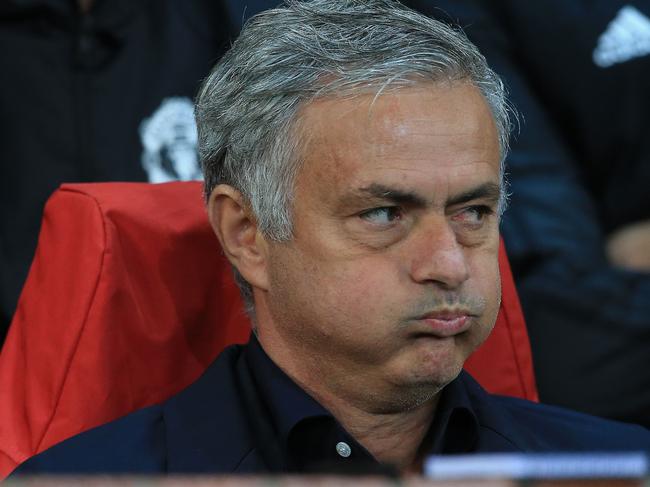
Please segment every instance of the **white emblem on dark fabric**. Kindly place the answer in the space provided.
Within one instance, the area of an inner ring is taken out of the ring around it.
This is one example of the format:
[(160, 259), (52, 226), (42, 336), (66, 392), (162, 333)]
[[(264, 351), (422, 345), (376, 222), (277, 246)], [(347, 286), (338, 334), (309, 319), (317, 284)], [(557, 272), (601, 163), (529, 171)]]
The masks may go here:
[(597, 46), (593, 53), (593, 61), (598, 66), (604, 68), (650, 54), (650, 19), (635, 7), (627, 5), (623, 7), (608, 25), (604, 33), (599, 37)]
[(153, 115), (142, 122), (139, 130), (143, 147), (142, 164), (151, 183), (159, 183), (179, 180), (183, 181), (201, 179), (201, 173), (198, 161), (197, 145), (198, 136), (193, 111), (193, 105), (190, 99), (186, 97), (171, 97), (163, 100), (160, 106)]

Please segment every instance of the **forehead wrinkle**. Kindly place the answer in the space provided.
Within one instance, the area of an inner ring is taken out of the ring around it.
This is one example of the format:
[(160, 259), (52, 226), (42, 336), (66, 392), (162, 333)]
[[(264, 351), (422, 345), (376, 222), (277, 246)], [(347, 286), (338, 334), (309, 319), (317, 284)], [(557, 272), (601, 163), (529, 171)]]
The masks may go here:
[[(489, 128), (464, 124), (455, 125), (430, 123), (412, 124), (410, 120), (403, 123), (383, 126), (381, 132), (369, 130), (368, 133), (372, 134), (366, 149), (371, 155), (384, 156), (394, 153), (397, 159), (410, 160), (404, 157), (404, 153), (413, 154), (417, 152), (415, 148), (422, 147), (422, 155), (431, 153), (432, 145), (435, 145), (438, 156), (448, 152), (453, 152), (455, 148), (461, 147), (464, 153), (479, 153), (483, 154), (491, 149), (489, 141), (496, 140), (496, 134), (493, 138)], [(441, 140), (440, 144), (434, 141)], [(402, 150), (408, 147), (408, 151)], [(483, 159), (482, 155), (477, 158)]]
[[(395, 98), (382, 94), (382, 96), (373, 102), (369, 108), (366, 123), (369, 129), (373, 124), (386, 137), (388, 131), (400, 135), (409, 130), (416, 135), (419, 131), (412, 131), (419, 125), (426, 127), (423, 131), (425, 135), (430, 136), (434, 131), (443, 136), (456, 135), (469, 135), (483, 132), (484, 128), (475, 115), (474, 107), (470, 107), (462, 103), (456, 107), (454, 120), (445, 119), (444, 121), (436, 117), (432, 119), (430, 113), (404, 113)], [(470, 83), (462, 82), (453, 82), (449, 83), (431, 83), (421, 84), (402, 91), (402, 93), (419, 97), (424, 104), (431, 100), (435, 103), (439, 100), (443, 103), (447, 92), (458, 88), (469, 87), (480, 97), (482, 110), (489, 114), (490, 118), (494, 124), (494, 119), (485, 100), (475, 86)], [(383, 102), (383, 109), (378, 109), (379, 101)], [(395, 120), (401, 120), (397, 125)], [(379, 112), (380, 116), (374, 116)]]

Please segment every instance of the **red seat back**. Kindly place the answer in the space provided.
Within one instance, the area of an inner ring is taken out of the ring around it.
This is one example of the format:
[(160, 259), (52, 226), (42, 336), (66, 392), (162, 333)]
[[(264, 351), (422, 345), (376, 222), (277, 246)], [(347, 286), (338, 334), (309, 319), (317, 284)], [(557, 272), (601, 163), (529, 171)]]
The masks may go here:
[[(229, 266), (208, 223), (199, 182), (152, 185), (140, 183), (65, 184), (47, 201), (37, 251), (0, 359), (0, 479), (27, 458), (77, 433), (117, 418), (139, 408), (162, 401), (193, 382), (227, 344), (246, 341), (250, 330)], [(494, 392), (537, 399), (527, 334), (503, 247), (500, 256), (502, 276), (503, 300), (498, 322), (491, 337), (466, 365), (483, 386)]]

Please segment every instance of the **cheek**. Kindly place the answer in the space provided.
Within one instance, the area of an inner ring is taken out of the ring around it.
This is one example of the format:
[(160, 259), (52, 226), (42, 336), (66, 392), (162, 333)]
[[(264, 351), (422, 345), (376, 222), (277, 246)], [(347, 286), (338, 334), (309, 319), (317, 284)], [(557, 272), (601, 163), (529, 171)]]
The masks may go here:
[(299, 323), (322, 336), (336, 336), (355, 341), (364, 336), (381, 334), (383, 330), (381, 323), (389, 320), (392, 315), (398, 287), (395, 282), (389, 282), (390, 276), (395, 276), (396, 270), (378, 259), (369, 259), (357, 258), (348, 260), (320, 259), (297, 254), (293, 254), (274, 259), (274, 264), (270, 274), (271, 283), (270, 300), (276, 310), (274, 314), (286, 324)]
[(395, 271), (378, 262), (366, 262), (366, 258), (355, 262), (342, 263), (328, 266), (319, 276), (323, 294), (322, 298), (328, 303), (335, 314), (342, 315), (344, 320), (355, 322), (357, 327), (374, 326), (376, 330), (364, 330), (364, 332), (378, 331), (379, 321), (390, 317), (391, 313), (390, 309), (396, 286), (394, 282), (389, 282), (389, 276), (393, 276)]
[(405, 299), (410, 291), (411, 281), (408, 260), (400, 255), (389, 255), (385, 253), (378, 253), (370, 256), (356, 257), (344, 262), (339, 262), (336, 266), (332, 266), (333, 274), (332, 280), (338, 283), (340, 298), (346, 301), (354, 302), (358, 300), (389, 306), (393, 303), (400, 303), (400, 296)]

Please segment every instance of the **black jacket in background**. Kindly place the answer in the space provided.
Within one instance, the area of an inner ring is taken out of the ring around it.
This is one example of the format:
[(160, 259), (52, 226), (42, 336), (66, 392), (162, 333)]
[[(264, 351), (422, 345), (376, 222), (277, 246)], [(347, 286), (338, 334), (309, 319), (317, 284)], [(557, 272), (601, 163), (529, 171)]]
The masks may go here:
[(610, 265), (605, 254), (606, 234), (634, 221), (650, 220), (650, 50), (637, 49), (637, 56), (626, 59), (625, 43), (644, 36), (650, 47), (650, 7), (645, 2), (548, 0), (540, 3), (511, 0), (406, 0), (407, 4), (428, 14), (458, 22), (504, 80), (510, 92), (511, 101), (521, 116), (520, 129), (515, 130), (507, 163), (512, 196), (501, 227), (526, 316), (541, 400), (595, 414), (650, 426), (650, 274), (621, 270)]
[[(96, 0), (89, 15), (79, 15), (74, 0), (3, 0), (0, 4), (0, 145), (0, 345), (3, 339), (34, 253), (43, 205), (50, 194), (63, 182), (118, 181), (137, 181), (197, 178), (198, 171), (180, 171), (184, 158), (188, 164), (196, 164), (192, 100), (200, 83), (239, 31), (247, 3), (255, 11), (257, 1), (219, 0)], [(154, 119), (147, 136), (153, 149), (145, 150), (143, 133), (145, 121)], [(155, 176), (144, 169), (143, 160), (148, 157), (158, 167)]]

